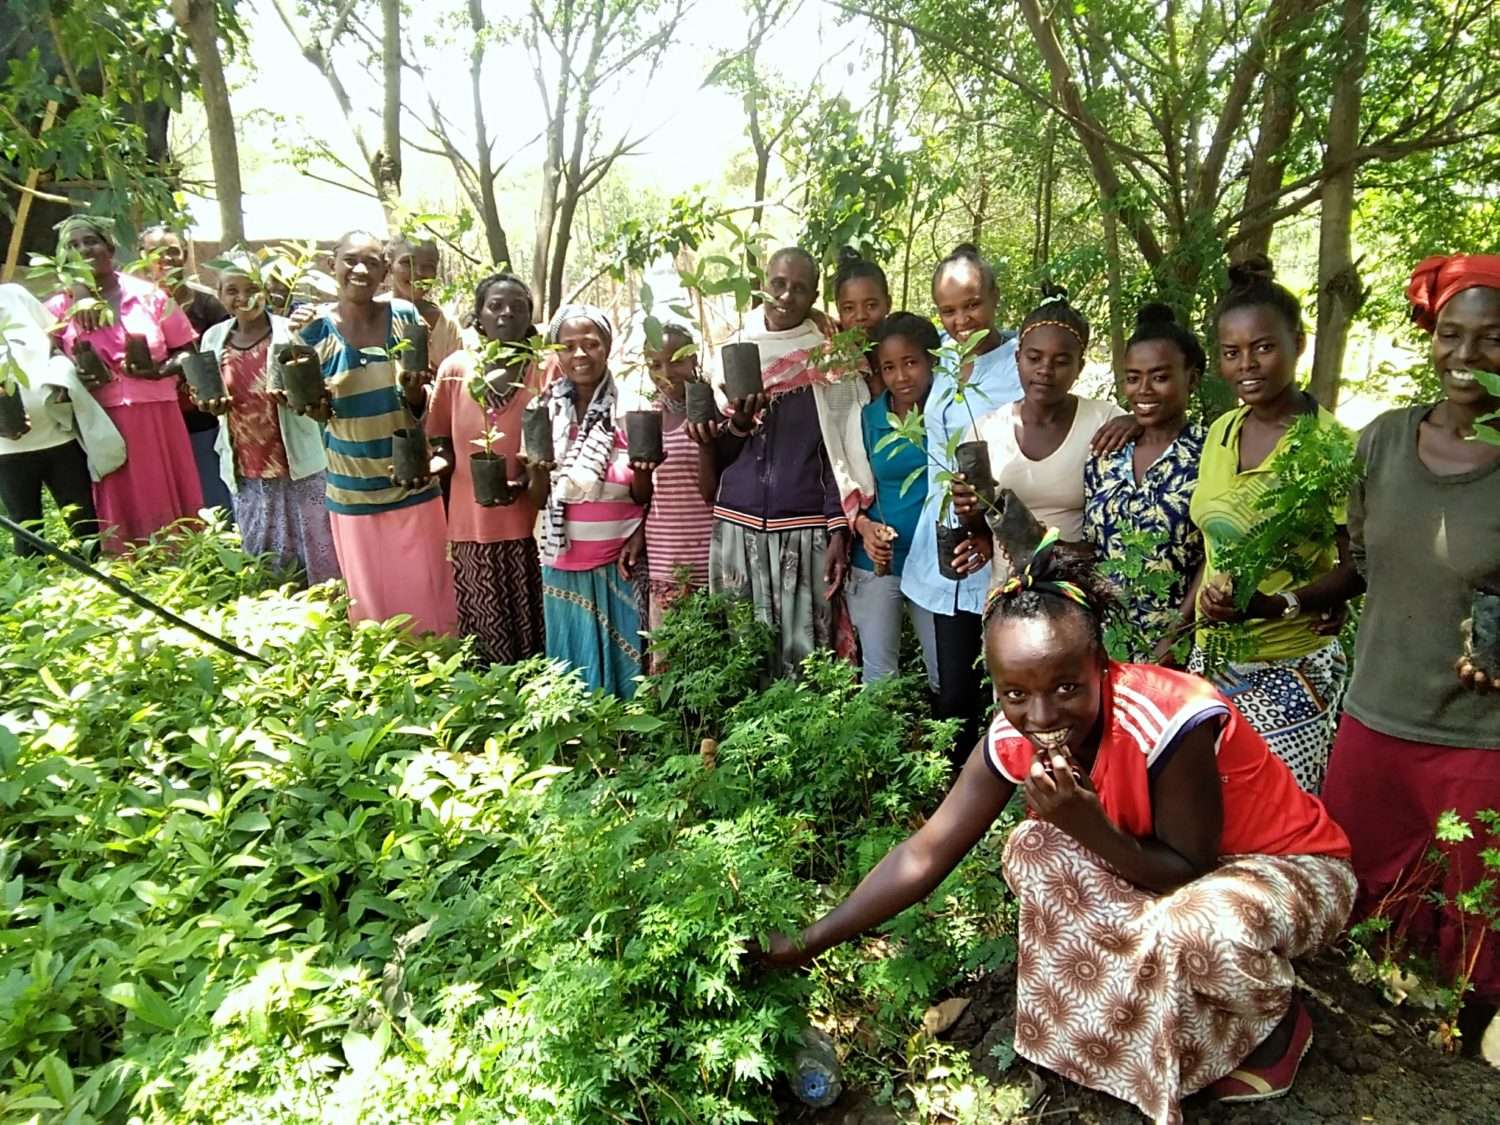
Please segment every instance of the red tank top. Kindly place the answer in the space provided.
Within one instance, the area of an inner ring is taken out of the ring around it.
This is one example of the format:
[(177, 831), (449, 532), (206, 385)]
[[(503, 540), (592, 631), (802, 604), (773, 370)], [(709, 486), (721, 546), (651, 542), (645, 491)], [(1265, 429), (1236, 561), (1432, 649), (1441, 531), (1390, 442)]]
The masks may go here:
[[(1090, 776), (1105, 813), (1122, 830), (1142, 839), (1154, 835), (1149, 771), (1185, 729), (1204, 721), (1218, 723), (1217, 760), (1222, 789), (1223, 825), (1218, 851), (1221, 856), (1318, 854), (1349, 858), (1350, 846), (1344, 831), (1331, 819), (1321, 801), (1301, 789), (1286, 766), (1230, 702), (1208, 682), (1196, 676), (1152, 665), (1110, 664), (1103, 702), (1105, 728)], [(991, 725), (984, 759), (1003, 780), (1018, 784), (1030, 771), (1035, 752), (1031, 744), (1000, 713)]]

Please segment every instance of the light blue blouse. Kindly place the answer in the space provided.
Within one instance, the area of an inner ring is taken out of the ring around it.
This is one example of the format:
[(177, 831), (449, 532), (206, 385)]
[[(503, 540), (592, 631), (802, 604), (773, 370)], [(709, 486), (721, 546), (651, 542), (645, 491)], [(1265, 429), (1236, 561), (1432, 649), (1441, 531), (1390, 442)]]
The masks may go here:
[[(946, 450), (953, 435), (966, 433), (978, 418), (1022, 397), (1015, 340), (1009, 340), (976, 358), (964, 401), (956, 401), (957, 373), (946, 365), (935, 370), (925, 409), (927, 447), (934, 459), (946, 462)], [(932, 612), (950, 616), (959, 611), (982, 613), (991, 571), (988, 566), (960, 581), (947, 580), (939, 573), (935, 530), (944, 490), (936, 480), (939, 469), (929, 458), (927, 498), (902, 575), (901, 592), (918, 605)], [(947, 523), (956, 526), (957, 521), (950, 511)]]

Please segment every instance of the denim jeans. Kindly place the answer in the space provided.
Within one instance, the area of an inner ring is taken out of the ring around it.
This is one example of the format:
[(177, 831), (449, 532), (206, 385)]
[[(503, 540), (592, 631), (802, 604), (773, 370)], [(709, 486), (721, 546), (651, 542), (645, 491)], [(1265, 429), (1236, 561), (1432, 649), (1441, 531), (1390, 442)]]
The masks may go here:
[(921, 645), (930, 689), (936, 692), (939, 688), (933, 614), (901, 595), (901, 578), (896, 575), (878, 576), (872, 571), (851, 567), (847, 576), (846, 603), (860, 643), (863, 682), (868, 683), (894, 675), (899, 671), (902, 614), (904, 610), (909, 615)]

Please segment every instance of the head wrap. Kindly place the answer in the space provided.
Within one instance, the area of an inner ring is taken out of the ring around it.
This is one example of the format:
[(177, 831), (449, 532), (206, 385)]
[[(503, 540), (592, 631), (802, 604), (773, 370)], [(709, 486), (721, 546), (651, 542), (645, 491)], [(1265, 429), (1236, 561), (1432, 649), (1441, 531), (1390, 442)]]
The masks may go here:
[(113, 221), (107, 218), (83, 214), (76, 214), (63, 219), (55, 228), (58, 232), (58, 256), (60, 257), (69, 249), (70, 239), (77, 231), (90, 230), (107, 243), (113, 251), (117, 247), (113, 231)]
[(1087, 593), (1075, 583), (1044, 577), (1049, 573), (1053, 547), (1060, 538), (1059, 528), (1054, 527), (1048, 529), (1024, 568), (992, 588), (985, 607), (984, 616), (987, 620), (995, 607), (1004, 599), (1016, 596), (1027, 590), (1063, 597), (1087, 609), (1091, 608)]
[(1500, 254), (1435, 256), (1425, 259), (1414, 270), (1406, 292), (1412, 307), (1412, 319), (1429, 334), (1435, 330), (1438, 313), (1458, 293), (1473, 287), (1500, 288)]
[(598, 328), (603, 338), (607, 351), (612, 348), (613, 330), (609, 317), (603, 310), (596, 306), (585, 304), (568, 304), (559, 308), (549, 323), (546, 337), (548, 344), (557, 344), (562, 326), (568, 321), (580, 319), (589, 321)]

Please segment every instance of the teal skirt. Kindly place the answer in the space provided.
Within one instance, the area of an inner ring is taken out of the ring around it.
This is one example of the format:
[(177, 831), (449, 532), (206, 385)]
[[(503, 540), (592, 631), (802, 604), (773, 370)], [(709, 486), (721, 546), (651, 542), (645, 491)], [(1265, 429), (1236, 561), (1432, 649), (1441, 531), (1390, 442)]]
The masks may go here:
[(604, 690), (624, 699), (633, 697), (643, 666), (640, 607), (634, 586), (620, 577), (614, 562), (588, 571), (570, 571), (544, 566), (542, 572), (547, 657), (576, 669), (591, 688)]

